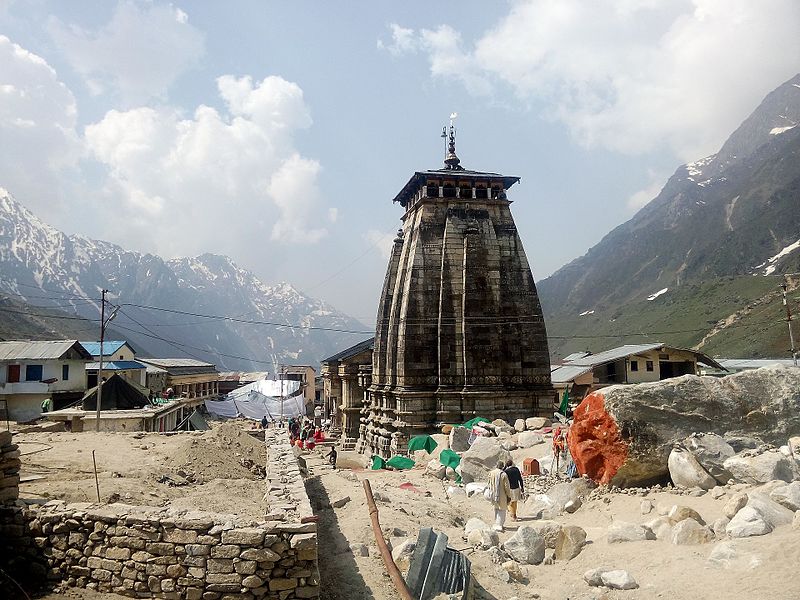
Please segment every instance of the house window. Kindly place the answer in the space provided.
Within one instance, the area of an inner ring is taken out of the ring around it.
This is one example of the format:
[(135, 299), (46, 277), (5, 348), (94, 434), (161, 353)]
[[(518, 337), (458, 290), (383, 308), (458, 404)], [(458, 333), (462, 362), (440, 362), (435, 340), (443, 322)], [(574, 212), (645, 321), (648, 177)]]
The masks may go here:
[(631, 360), (630, 363), (630, 370), (633, 372), (637, 372), (639, 367), (638, 366), (638, 360)]
[(63, 366), (62, 364), (62, 381), (66, 381), (69, 380), (69, 366), (68, 364), (64, 364)]
[(646, 369), (649, 373), (650, 372), (654, 371), (654, 365), (653, 361), (648, 360), (647, 362), (646, 360)]
[(43, 365), (38, 365), (32, 364), (26, 366), (26, 381), (41, 381), (43, 372)]
[(7, 374), (7, 383), (15, 383), (20, 381), (20, 365), (8, 365)]

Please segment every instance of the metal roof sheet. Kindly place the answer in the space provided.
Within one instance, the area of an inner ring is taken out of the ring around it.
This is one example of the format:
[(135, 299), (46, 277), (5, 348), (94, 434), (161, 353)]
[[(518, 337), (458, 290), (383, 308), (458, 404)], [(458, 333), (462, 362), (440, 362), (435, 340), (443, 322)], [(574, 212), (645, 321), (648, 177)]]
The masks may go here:
[[(127, 344), (130, 346), (126, 341), (115, 340), (111, 341), (104, 340), (103, 347), (104, 356), (116, 353), (122, 346)], [(81, 345), (93, 356), (100, 356), (100, 341), (81, 341)]]
[(374, 350), (374, 335), (373, 337), (358, 343), (329, 357), (322, 360), (321, 363), (326, 363), (338, 361), (361, 353), (367, 350)]
[(83, 358), (89, 360), (91, 356), (85, 348), (76, 340), (33, 341), (27, 340), (7, 341), (0, 342), (0, 360), (28, 360), (51, 359), (61, 359), (69, 350), (73, 349)]
[[(137, 361), (109, 361), (103, 360), (103, 371), (107, 370), (111, 371), (118, 370), (123, 370), (146, 369), (145, 365)], [(86, 364), (85, 369), (88, 370), (98, 370), (100, 365), (99, 361)]]
[(571, 361), (565, 364), (576, 366), (586, 366), (593, 367), (650, 351), (659, 349), (672, 350), (686, 352), (693, 354), (700, 363), (724, 369), (719, 363), (704, 353), (694, 350), (667, 345), (661, 342), (649, 344), (643, 344), (625, 345), (595, 354), (591, 354), (583, 358)]
[(794, 366), (794, 361), (791, 359), (717, 359), (717, 362), (728, 370), (754, 369), (772, 365)]
[(595, 354), (590, 354), (582, 358), (574, 360), (568, 362), (569, 365), (580, 366), (588, 366), (590, 367), (618, 360), (626, 357), (661, 348), (664, 344), (660, 342), (656, 343), (644, 344), (625, 345)]
[(167, 369), (173, 367), (216, 367), (212, 364), (194, 359), (182, 358), (141, 358), (140, 360), (143, 362)]
[(553, 384), (567, 383), (584, 374), (591, 372), (592, 368), (588, 366), (584, 367), (580, 366), (563, 365), (565, 366), (551, 366), (551, 380)]
[(570, 354), (562, 359), (562, 362), (566, 363), (580, 359), (590, 355), (591, 353), (587, 351), (583, 351), (581, 352), (577, 352)]

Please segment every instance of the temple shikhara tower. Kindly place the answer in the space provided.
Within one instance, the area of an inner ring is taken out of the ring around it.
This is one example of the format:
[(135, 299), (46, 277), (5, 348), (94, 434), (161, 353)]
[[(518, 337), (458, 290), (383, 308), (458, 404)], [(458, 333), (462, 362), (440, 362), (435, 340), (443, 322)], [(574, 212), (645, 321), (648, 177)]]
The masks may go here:
[(445, 423), (461, 423), (473, 417), (501, 418), (513, 423), (516, 418), (551, 414), (554, 400), (545, 325), (533, 277), (510, 210), (508, 191), (520, 178), (463, 169), (456, 154), (454, 129), (451, 123), (444, 169), (415, 172), (393, 200), (405, 209), (389, 262), (378, 310), (371, 373), (360, 373), (367, 391), (360, 422), (357, 450), (388, 456), (405, 450), (409, 437), (432, 432)]

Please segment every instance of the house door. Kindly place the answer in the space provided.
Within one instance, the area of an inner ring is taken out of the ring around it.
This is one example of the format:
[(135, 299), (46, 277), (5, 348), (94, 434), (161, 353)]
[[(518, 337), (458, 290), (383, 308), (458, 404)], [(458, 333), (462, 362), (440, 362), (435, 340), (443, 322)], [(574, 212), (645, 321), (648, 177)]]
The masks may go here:
[(15, 383), (20, 381), (20, 365), (8, 365), (7, 376), (7, 383)]
[(660, 379), (662, 380), (674, 377), (675, 375), (674, 367), (674, 363), (666, 361), (659, 361), (660, 373)]

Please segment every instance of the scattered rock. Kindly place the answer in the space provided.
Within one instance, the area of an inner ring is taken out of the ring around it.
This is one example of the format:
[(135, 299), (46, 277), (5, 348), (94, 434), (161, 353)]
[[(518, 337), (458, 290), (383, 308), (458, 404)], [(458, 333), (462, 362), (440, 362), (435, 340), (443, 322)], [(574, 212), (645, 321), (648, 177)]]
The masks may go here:
[(668, 468), (671, 479), (676, 486), (680, 486), (691, 488), (696, 486), (707, 490), (716, 486), (717, 482), (700, 464), (693, 454), (684, 448), (677, 446), (671, 450), (668, 459)]
[(654, 534), (658, 540), (665, 540), (671, 538), (672, 530), (672, 521), (666, 516), (660, 516), (644, 524), (644, 526), (650, 529)]
[(562, 528), (561, 524), (552, 520), (543, 520), (532, 524), (529, 526), (538, 532), (544, 539), (546, 548), (552, 549), (555, 548), (557, 538)]
[(468, 520), (464, 528), (464, 537), (467, 538), (470, 533), (475, 530), (484, 529), (489, 527), (485, 522), (478, 518), (473, 517)]
[(719, 499), (725, 496), (726, 492), (724, 488), (719, 486), (713, 488), (710, 492), (711, 497), (715, 499)]
[(592, 481), (584, 478), (579, 478), (564, 483), (560, 483), (553, 486), (548, 490), (546, 496), (559, 513), (563, 511), (567, 503), (582, 499), (588, 495), (590, 491), (596, 487)]
[(731, 519), (747, 504), (748, 498), (746, 493), (740, 492), (730, 498), (725, 504), (722, 509), (723, 515), (729, 519)]
[(687, 519), (692, 519), (702, 525), (706, 524), (701, 515), (689, 507), (680, 505), (674, 505), (667, 514), (667, 517), (675, 524)]
[(639, 586), (635, 579), (625, 570), (613, 570), (601, 573), (601, 579), (603, 586), (612, 589), (625, 590), (638, 588)]
[(770, 498), (779, 504), (790, 510), (795, 511), (800, 510), (800, 481), (796, 481), (786, 485), (784, 485), (777, 487), (770, 492)]
[(514, 561), (504, 561), (498, 570), (498, 573), (503, 581), (507, 583), (516, 582), (523, 583), (527, 583), (528, 579), (527, 570), (518, 563)]
[(485, 550), (499, 545), (499, 533), (488, 527), (486, 528), (473, 530), (468, 534), (467, 539), (468, 543), (473, 547), (478, 549)]
[(514, 424), (514, 428), (516, 432), (522, 432), (526, 430), (526, 427), (525, 420), (520, 418), (521, 419), (516, 419), (515, 423)]
[(340, 498), (332, 502), (331, 505), (334, 508), (339, 508), (343, 507), (348, 503), (352, 500), (351, 499), (348, 495), (344, 497)]
[(568, 501), (564, 506), (564, 511), (571, 514), (577, 511), (582, 505), (582, 501), (579, 497), (578, 499)]
[(456, 486), (448, 486), (446, 490), (446, 494), (448, 498), (452, 498), (460, 496), (467, 496), (464, 488)]
[(707, 543), (714, 539), (714, 532), (708, 527), (691, 518), (687, 518), (679, 522), (673, 527), (671, 539), (672, 543), (676, 545), (694, 545)]
[(651, 513), (654, 507), (653, 503), (650, 499), (646, 499), (641, 502), (640, 506), (640, 510), (642, 515), (646, 515)]
[(356, 556), (366, 557), (369, 556), (369, 549), (367, 545), (362, 543), (358, 543), (354, 544), (351, 544), (350, 547), (351, 552)]
[(545, 546), (544, 538), (533, 528), (525, 525), (522, 525), (513, 536), (504, 543), (503, 548), (510, 557), (519, 562), (525, 564), (539, 564), (544, 560)]
[(731, 519), (723, 516), (715, 520), (711, 526), (714, 533), (715, 537), (720, 539), (726, 536), (726, 528)]
[[(529, 430), (538, 430), (549, 426), (553, 423), (550, 419), (542, 417), (530, 417), (525, 420), (526, 428)], [(798, 448), (800, 448), (800, 440), (798, 443)]]
[(486, 487), (486, 483), (476, 482), (472, 482), (465, 485), (464, 489), (468, 497), (471, 497), (477, 494), (483, 494)]
[(428, 463), (426, 469), (426, 473), (440, 480), (445, 478), (446, 474), (446, 469), (445, 465), (442, 465), (438, 459), (431, 459)]
[(560, 529), (555, 544), (555, 558), (558, 560), (570, 560), (579, 554), (586, 543), (586, 531), (580, 527), (576, 526), (565, 526)]
[(530, 431), (525, 431), (518, 434), (517, 437), (516, 443), (519, 448), (527, 448), (531, 447), (535, 445), (544, 443), (544, 437), (540, 434)]
[(699, 433), (690, 436), (684, 440), (684, 445), (705, 471), (719, 483), (724, 485), (733, 476), (724, 466), (724, 461), (734, 455), (736, 450), (719, 435), (712, 433)]
[(790, 460), (778, 451), (774, 450), (769, 450), (752, 456), (745, 453), (739, 454), (725, 460), (724, 466), (732, 475), (736, 481), (751, 484), (762, 484), (773, 480), (792, 481), (793, 477), (793, 472)]
[(731, 541), (723, 541), (716, 544), (712, 550), (707, 560), (713, 565), (727, 568), (731, 566), (732, 561), (737, 558), (737, 552), (734, 543)]
[(583, 576), (585, 582), (590, 586), (595, 587), (599, 587), (603, 585), (602, 578), (602, 573), (612, 570), (612, 569), (605, 567), (600, 567), (585, 572)]
[(501, 440), (501, 446), (504, 450), (511, 451), (515, 450), (518, 446), (516, 442), (514, 437), (508, 437)]
[(749, 506), (745, 506), (739, 511), (735, 515), (726, 526), (726, 533), (733, 538), (748, 537), (769, 534), (773, 528), (765, 521), (757, 510)]
[(392, 550), (392, 558), (400, 570), (404, 571), (408, 569), (410, 561), (416, 546), (416, 540), (412, 539), (408, 539)]
[(491, 424), (496, 430), (500, 431), (504, 431), (512, 434), (515, 430), (509, 423), (502, 419), (495, 419)]
[(616, 543), (649, 540), (655, 540), (656, 537), (652, 530), (644, 526), (628, 522), (618, 521), (613, 523), (608, 527), (607, 539), (608, 543)]

